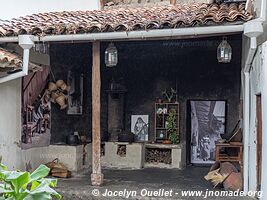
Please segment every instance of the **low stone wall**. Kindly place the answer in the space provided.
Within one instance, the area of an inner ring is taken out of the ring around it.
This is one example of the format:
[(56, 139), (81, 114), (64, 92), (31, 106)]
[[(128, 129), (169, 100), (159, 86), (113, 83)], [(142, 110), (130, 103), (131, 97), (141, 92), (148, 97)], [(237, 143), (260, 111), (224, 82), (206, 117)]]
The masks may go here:
[[(172, 168), (179, 169), (183, 169), (185, 166), (185, 159), (183, 156), (183, 152), (184, 150), (183, 145), (170, 145), (156, 144), (134, 143), (106, 142), (101, 145), (102, 150), (101, 161), (102, 167), (110, 168), (129, 169), (140, 169), (146, 167)], [(25, 168), (29, 170), (33, 170), (39, 166), (40, 164), (44, 164), (52, 161), (57, 158), (58, 158), (60, 162), (67, 166), (70, 171), (74, 172), (78, 172), (91, 166), (92, 158), (92, 147), (91, 143), (86, 145), (79, 145), (75, 146), (65, 145), (51, 145), (47, 147), (35, 148), (30, 149), (22, 151), (22, 159), (25, 164)], [(146, 151), (150, 149), (158, 149), (171, 151), (170, 158), (171, 162), (167, 164), (163, 162), (146, 162)]]
[[(101, 162), (103, 167), (120, 168), (129, 168), (138, 169), (143, 168), (144, 158), (144, 144), (142, 143), (136, 143), (128, 144), (130, 143), (110, 142), (105, 142), (105, 145), (102, 147), (106, 150), (104, 150), (104, 154), (101, 158)], [(120, 153), (120, 148), (125, 149), (125, 153)]]
[(24, 162), (28, 169), (33, 169), (37, 168), (40, 164), (44, 164), (52, 161), (57, 158), (71, 171), (73, 172), (77, 172), (83, 169), (88, 168), (91, 164), (91, 144), (87, 144), (86, 146), (82, 145), (73, 146), (67, 145), (51, 145), (47, 147), (35, 148), (34, 148), (27, 150), (23, 150), (22, 153), (23, 158)]
[[(184, 150), (183, 145), (169, 145), (157, 144), (135, 143), (130, 143), (110, 142), (106, 142), (102, 146), (102, 150), (103, 154), (101, 158), (102, 166), (112, 168), (125, 168), (140, 169), (146, 167), (174, 168), (179, 169), (183, 169), (185, 166), (185, 159), (183, 155)], [(168, 150), (170, 151), (170, 163), (158, 162), (146, 162), (146, 151), (151, 149)]]

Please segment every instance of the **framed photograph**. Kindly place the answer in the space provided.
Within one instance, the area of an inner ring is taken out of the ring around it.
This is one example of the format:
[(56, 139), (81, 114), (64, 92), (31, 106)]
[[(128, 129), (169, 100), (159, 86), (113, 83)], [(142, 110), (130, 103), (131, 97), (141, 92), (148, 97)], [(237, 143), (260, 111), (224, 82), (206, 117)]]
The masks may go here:
[(132, 115), (131, 118), (131, 132), (135, 134), (135, 140), (138, 141), (142, 142), (143, 141), (148, 141), (148, 131), (149, 115)]
[(72, 115), (81, 115), (83, 110), (83, 74), (77, 73), (74, 72), (70, 70), (68, 73), (67, 85), (71, 86), (70, 87), (70, 91), (68, 93), (68, 103), (67, 114)]
[(226, 106), (226, 101), (190, 101), (191, 111), (191, 163), (196, 164), (211, 164), (215, 162), (216, 140), (221, 139), (221, 135), (225, 133), (225, 128)]

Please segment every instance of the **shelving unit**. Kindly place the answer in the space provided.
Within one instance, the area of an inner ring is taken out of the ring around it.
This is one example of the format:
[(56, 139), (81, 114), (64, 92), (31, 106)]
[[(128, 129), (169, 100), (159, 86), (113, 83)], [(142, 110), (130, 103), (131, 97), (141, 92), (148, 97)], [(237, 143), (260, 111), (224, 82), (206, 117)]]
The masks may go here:
[(155, 141), (160, 143), (164, 141), (164, 140), (168, 140), (169, 136), (166, 125), (167, 126), (166, 122), (168, 117), (170, 113), (170, 111), (174, 113), (175, 113), (176, 119), (176, 127), (178, 137), (179, 135), (179, 103), (155, 103)]

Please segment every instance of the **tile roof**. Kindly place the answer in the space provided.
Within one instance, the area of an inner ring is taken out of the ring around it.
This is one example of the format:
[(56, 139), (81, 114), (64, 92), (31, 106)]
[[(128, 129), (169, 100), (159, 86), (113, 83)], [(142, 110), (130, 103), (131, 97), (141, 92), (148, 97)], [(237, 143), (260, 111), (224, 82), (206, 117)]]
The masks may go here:
[(252, 19), (253, 17), (250, 13), (246, 12), (244, 3), (219, 4), (213, 3), (214, 4), (195, 3), (193, 4), (179, 4), (175, 6), (171, 5), (150, 7), (122, 8), (104, 10), (86, 11), (55, 12), (35, 14), (29, 16), (21, 17), (0, 25), (0, 37), (15, 36), (21, 34), (29, 34), (42, 36), (47, 35), (80, 34), (85, 33), (125, 31), (131, 31), (155, 29), (173, 28), (199, 26), (216, 25), (235, 22), (236, 23), (242, 23)]
[[(21, 71), (22, 69), (23, 62), (21, 57), (17, 54), (16, 53), (6, 49), (2, 48), (0, 48), (0, 77), (4, 76), (10, 73), (17, 71)], [(29, 71), (33, 72), (42, 70), (42, 66), (30, 62), (29, 65)]]

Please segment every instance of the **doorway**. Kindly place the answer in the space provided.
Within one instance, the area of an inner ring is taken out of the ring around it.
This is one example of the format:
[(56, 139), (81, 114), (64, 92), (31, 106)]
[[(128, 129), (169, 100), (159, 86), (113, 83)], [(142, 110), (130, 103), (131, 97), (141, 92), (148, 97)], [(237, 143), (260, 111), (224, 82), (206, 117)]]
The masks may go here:
[(261, 185), (261, 177), (262, 159), (262, 112), (261, 99), (261, 95), (257, 95), (256, 99), (257, 99), (256, 105), (257, 123), (257, 190), (260, 191)]

